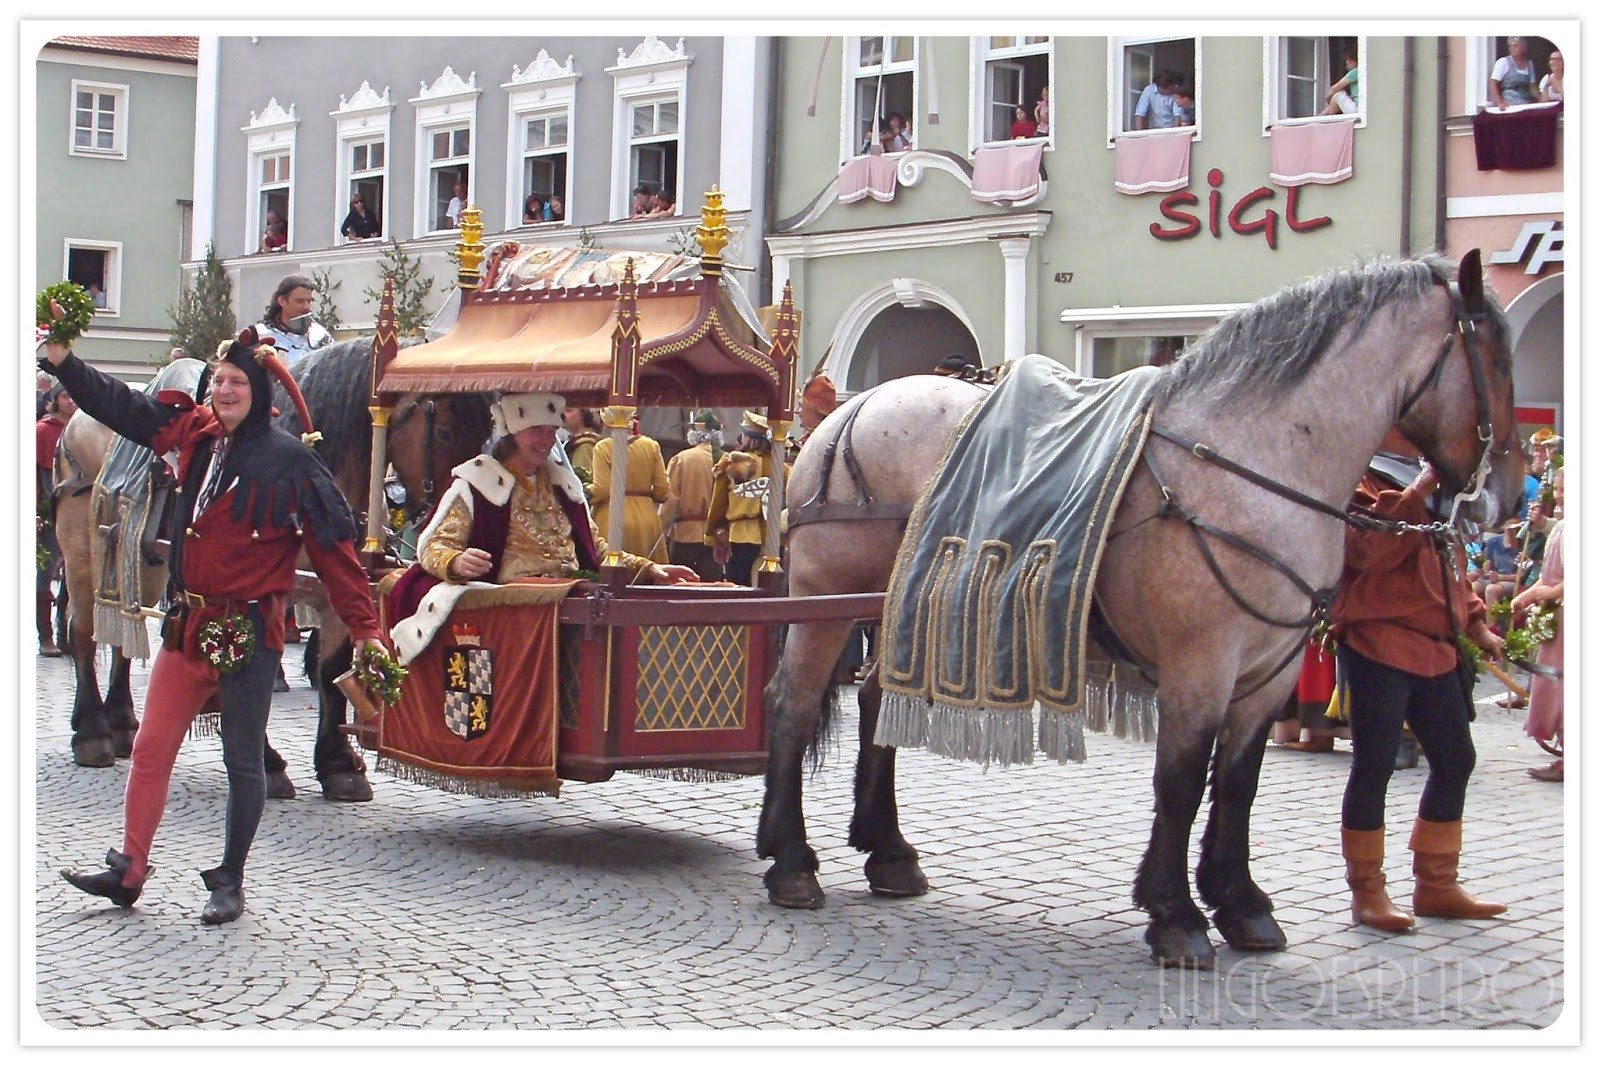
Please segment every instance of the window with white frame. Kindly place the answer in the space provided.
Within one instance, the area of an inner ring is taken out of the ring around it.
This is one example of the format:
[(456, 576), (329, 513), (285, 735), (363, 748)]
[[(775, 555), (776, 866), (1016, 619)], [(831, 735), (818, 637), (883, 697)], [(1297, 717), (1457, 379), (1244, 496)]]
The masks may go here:
[(847, 157), (866, 154), (877, 144), (886, 152), (898, 152), (914, 147), (915, 137), (913, 122), (917, 106), (917, 38), (909, 36), (847, 37), (845, 105), (847, 110), (844, 133)]
[(63, 273), (65, 280), (71, 281), (87, 290), (94, 302), (97, 314), (114, 315), (119, 314), (121, 298), (121, 271), (122, 245), (117, 242), (105, 242), (74, 238), (67, 238), (64, 243)]
[[(340, 107), (329, 114), (336, 122), (337, 160), (332, 220), (334, 243), (339, 244), (361, 239), (380, 238), (390, 231), (387, 172), (389, 157), (390, 126), (393, 107), (387, 86), (380, 95), (364, 81), (351, 97), (340, 95)], [(366, 221), (354, 211), (358, 200)]]
[(566, 221), (570, 198), (572, 121), (577, 75), (571, 55), (563, 65), (542, 49), (526, 69), (514, 65), (511, 80), (502, 86), (509, 94), (510, 119), (506, 192), (506, 227)]
[[(1364, 120), (1366, 92), (1363, 82), (1365, 39), (1351, 36), (1285, 36), (1265, 38), (1265, 60), (1268, 77), (1267, 125), (1293, 120), (1354, 116)], [(1334, 85), (1347, 83), (1330, 98)]]
[[(383, 139), (346, 142), (348, 177), (346, 184), (348, 193), (347, 211), (354, 211), (357, 201), (371, 220), (367, 237), (383, 237), (386, 208), (387, 145)], [(354, 236), (340, 234), (343, 240), (358, 239)]]
[[(1499, 60), (1510, 56), (1510, 36), (1468, 38), (1467, 59), (1465, 66), (1467, 81), (1465, 96), (1468, 112), (1473, 113), (1484, 107), (1494, 106), (1489, 91), (1489, 81)], [(1560, 49), (1555, 43), (1543, 37), (1526, 36), (1527, 58), (1533, 65), (1535, 88), (1550, 71), (1549, 56)]]
[(128, 86), (73, 80), (71, 87), (72, 97), (70, 155), (127, 158)]
[[(520, 224), (564, 220), (569, 165), (570, 118), (567, 108), (521, 115), (522, 142), (520, 188), (522, 194)], [(671, 171), (675, 173), (676, 159), (674, 154)]]
[(273, 97), (261, 114), (251, 113), (249, 124), (242, 128), (248, 139), (248, 183), (245, 218), (245, 252), (282, 252), (288, 248), (294, 205), (293, 176), (297, 121), (293, 105), (285, 112)]
[(1097, 378), (1109, 378), (1143, 366), (1163, 366), (1175, 361), (1197, 338), (1199, 334), (1099, 334), (1089, 338), (1090, 375)]
[[(617, 65), (606, 69), (614, 79), (611, 209), (613, 219), (631, 216), (631, 191), (643, 184), (653, 193), (668, 193), (675, 199), (681, 193), (686, 157), (685, 132), (687, 128), (688, 72), (694, 58), (686, 52), (683, 37), (673, 46), (648, 35), (630, 54), (619, 48)], [(677, 214), (681, 208), (674, 202), (671, 214)]]
[[(680, 99), (675, 96), (629, 101), (629, 160), (628, 181), (630, 188), (646, 186), (656, 192), (669, 192), (675, 196), (680, 157)], [(678, 214), (682, 206), (674, 204), (673, 214)]]
[(438, 232), (459, 228), (461, 211), (473, 203), (473, 167), (477, 98), (476, 71), (464, 81), (447, 65), (437, 80), (423, 87), (420, 96), (411, 100), (417, 115), (417, 131), (415, 223), (418, 233)]
[(1148, 129), (1170, 128), (1186, 125), (1198, 127), (1200, 122), (1200, 54), (1195, 37), (1177, 38), (1112, 38), (1110, 62), (1113, 82), (1111, 137)]
[(471, 125), (463, 124), (432, 129), (428, 133), (428, 160), (426, 178), (427, 211), (431, 229), (440, 230), (459, 228), (459, 211), (469, 203), (471, 198)]
[(258, 251), (276, 252), (287, 250), (289, 235), (292, 154), (286, 151), (257, 155), (258, 178), (257, 211), (263, 221), (261, 242)]
[[(1048, 137), (1048, 102), (1050, 98), (1052, 66), (1052, 39), (1048, 36), (988, 36), (975, 39), (976, 54), (972, 69), (981, 80), (972, 95), (982, 109), (977, 117), (977, 144), (995, 144), (1011, 140)], [(1041, 117), (1047, 121), (1044, 130), (1038, 128)]]

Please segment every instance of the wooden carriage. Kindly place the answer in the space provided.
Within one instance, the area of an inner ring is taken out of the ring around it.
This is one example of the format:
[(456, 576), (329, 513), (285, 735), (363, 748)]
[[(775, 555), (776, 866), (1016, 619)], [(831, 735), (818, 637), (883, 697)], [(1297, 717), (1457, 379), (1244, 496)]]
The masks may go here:
[[(480, 283), (481, 229), (471, 208), (463, 215), (459, 317), (451, 331), (434, 341), (398, 351), (387, 297), (373, 353), (374, 473), (380, 472), (387, 401), (405, 392), (559, 392), (570, 405), (599, 408), (614, 442), (613, 499), (624, 496), (629, 419), (640, 405), (737, 406), (766, 410), (777, 456), (794, 416), (798, 318), (788, 286), (769, 331), (724, 273), (720, 252), (727, 242), (720, 193), (712, 189), (697, 234), (704, 254), (698, 257), (496, 246)], [(558, 679), (555, 778), (602, 781), (619, 769), (673, 773), (762, 773), (766, 762), (763, 690), (777, 664), (779, 627), (786, 622), (878, 617), (882, 595), (791, 598), (782, 595), (778, 522), (770, 519), (755, 588), (728, 586), (629, 587), (614, 549), (603, 562), (601, 580), (572, 588), (557, 608), (556, 675)], [(368, 749), (416, 767), (422, 780), (477, 778), (496, 790), (542, 790), (537, 773), (511, 771), (486, 782), (478, 769), (395, 753), (386, 740), (387, 707), (353, 731)], [(784, 505), (783, 468), (777, 462), (769, 486), (769, 514), (777, 517)], [(604, 536), (613, 549), (622, 542), (622, 507), (614, 507)], [(367, 550), (377, 560), (380, 531), (370, 522)], [(468, 592), (456, 608), (471, 615), (473, 593)], [(380, 501), (372, 499), (368, 515), (384, 514)], [(589, 282), (571, 286), (574, 271)]]

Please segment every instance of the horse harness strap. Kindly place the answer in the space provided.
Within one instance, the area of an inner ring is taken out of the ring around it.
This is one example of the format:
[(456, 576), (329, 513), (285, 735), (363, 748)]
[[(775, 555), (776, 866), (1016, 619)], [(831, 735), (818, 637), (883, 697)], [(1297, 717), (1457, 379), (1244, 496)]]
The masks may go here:
[[(904, 522), (909, 518), (912, 508), (908, 505), (875, 502), (853, 448), (853, 427), (865, 401), (858, 396), (836, 435), (824, 447), (819, 488), (811, 499), (789, 511), (788, 527), (791, 531), (798, 526), (816, 521), (882, 519)], [(832, 502), (828, 498), (828, 490), (836, 458), (842, 458), (858, 496), (857, 503)]]
[[(1181, 504), (1146, 446), (1143, 457), (1164, 499), (1153, 517), (1172, 517), (1183, 521), (1192, 532), (1197, 548), (1215, 580), (1239, 608), (1258, 621), (1276, 628), (1301, 630), (1303, 636), (1273, 670), (1245, 691), (1235, 694), (1228, 702), (1233, 703), (1252, 695), (1274, 679), (1300, 655), (1302, 645), (1318, 623), (1326, 619), (1337, 592), (1335, 587), (1315, 589), (1287, 564), (1261, 548), (1191, 512)], [(1310, 609), (1304, 617), (1289, 622), (1266, 615), (1244, 599), (1222, 569), (1207, 539), (1206, 533), (1278, 571), (1311, 601)], [(1293, 501), (1351, 522), (1343, 512), (1268, 479), (1219, 455), (1207, 445), (1194, 442), (1156, 426), (1151, 426), (1151, 433), (1183, 446), (1192, 453)]]

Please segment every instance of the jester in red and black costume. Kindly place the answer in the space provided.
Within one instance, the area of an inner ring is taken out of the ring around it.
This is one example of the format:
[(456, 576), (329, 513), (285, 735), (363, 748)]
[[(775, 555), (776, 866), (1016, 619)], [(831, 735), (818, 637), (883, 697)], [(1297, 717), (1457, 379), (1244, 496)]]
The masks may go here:
[[(283, 383), (309, 430), (304, 402), (268, 338), (248, 328), (222, 350), (210, 369), (210, 403), (201, 407), (182, 391), (147, 397), (82, 362), (61, 343), (44, 342), (42, 363), (65, 384), (85, 411), (115, 431), (176, 460), (178, 483), (167, 593), (171, 608), (162, 625), (162, 645), (152, 665), (142, 723), (134, 745), (125, 802), (124, 850), (107, 852), (108, 871), (62, 874), (73, 886), (128, 907), (138, 898), (148, 874), (151, 844), (165, 805), (173, 765), (189, 726), (210, 695), (220, 695), (222, 751), (229, 782), (222, 863), (200, 875), (212, 894), (200, 917), (209, 925), (232, 921), (243, 912), (243, 867), (265, 803), (263, 747), (274, 682), (284, 646), (284, 604), (295, 583), (296, 559), (303, 548), (358, 646), (378, 642), (378, 623), (365, 573), (354, 551), (355, 521), (327, 466), (304, 440), (271, 426), (271, 377)], [(202, 652), (203, 633), (213, 621), (223, 622), (230, 657)]]

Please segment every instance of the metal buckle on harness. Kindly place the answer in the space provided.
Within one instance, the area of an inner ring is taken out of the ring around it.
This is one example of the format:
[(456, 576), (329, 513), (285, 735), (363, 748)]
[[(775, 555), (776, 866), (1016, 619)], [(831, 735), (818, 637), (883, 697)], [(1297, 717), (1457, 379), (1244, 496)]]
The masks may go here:
[(183, 605), (192, 608), (200, 608), (206, 606), (206, 598), (204, 595), (196, 594), (186, 589), (181, 592)]

